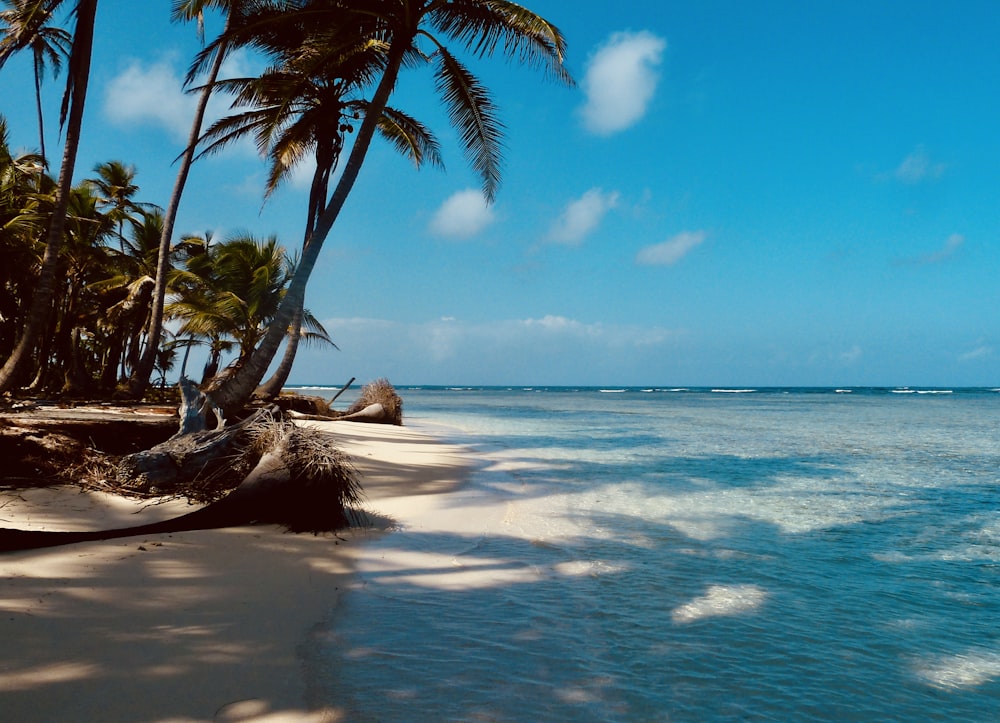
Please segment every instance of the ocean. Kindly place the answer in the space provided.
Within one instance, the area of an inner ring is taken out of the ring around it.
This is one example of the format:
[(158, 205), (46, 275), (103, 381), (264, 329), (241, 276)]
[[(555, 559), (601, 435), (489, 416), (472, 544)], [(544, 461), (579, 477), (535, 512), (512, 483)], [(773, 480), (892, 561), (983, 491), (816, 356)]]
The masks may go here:
[(451, 556), (458, 567), (495, 571), (496, 584), (473, 587), (418, 585), (409, 576), (365, 575), (331, 612), (330, 628), (318, 632), (310, 664), (314, 695), (349, 710), (352, 720), (389, 721), (833, 721), (1000, 720), (1000, 389), (863, 389), (399, 388), (408, 425), (472, 447), (478, 467), (468, 485), (503, 502), (504, 519), (484, 534), (427, 535), (405, 530), (406, 545)]

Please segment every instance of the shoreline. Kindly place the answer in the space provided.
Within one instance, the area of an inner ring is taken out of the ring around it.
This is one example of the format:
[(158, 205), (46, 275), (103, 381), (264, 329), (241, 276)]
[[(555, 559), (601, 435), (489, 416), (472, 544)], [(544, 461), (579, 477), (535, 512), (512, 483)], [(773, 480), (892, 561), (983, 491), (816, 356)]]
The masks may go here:
[[(322, 535), (293, 534), (269, 525), (174, 533), (86, 543), (0, 555), (0, 707), (18, 721), (118, 720), (187, 723), (195, 721), (344, 721), (344, 711), (327, 704), (306, 664), (313, 637), (332, 622), (340, 597), (358, 581), (358, 566), (381, 533), (438, 515), (446, 508), (441, 499), (461, 489), (475, 467), (466, 449), (412, 428), (347, 422), (299, 422), (336, 433), (337, 444), (355, 460), (375, 527)], [(158, 505), (65, 489), (0, 493), (0, 526), (44, 529), (154, 521), (190, 509), (184, 500)]]

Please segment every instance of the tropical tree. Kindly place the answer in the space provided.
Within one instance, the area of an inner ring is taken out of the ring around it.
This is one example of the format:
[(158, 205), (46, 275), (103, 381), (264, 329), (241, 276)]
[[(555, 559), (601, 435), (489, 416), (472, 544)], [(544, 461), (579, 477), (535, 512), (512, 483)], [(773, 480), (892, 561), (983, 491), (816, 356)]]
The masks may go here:
[(123, 251), (127, 242), (124, 236), (124, 226), (126, 221), (138, 217), (144, 210), (156, 208), (153, 204), (137, 202), (133, 200), (140, 187), (135, 183), (136, 175), (136, 167), (118, 160), (98, 163), (94, 168), (95, 177), (84, 181), (93, 188), (98, 195), (98, 199), (102, 208), (116, 225), (120, 245)]
[[(213, 153), (236, 140), (251, 134), (261, 152), (268, 158), (270, 166), (265, 191), (265, 202), (297, 165), (310, 157), (314, 162), (303, 241), (304, 249), (328, 200), (330, 182), (353, 124), (366, 112), (368, 103), (353, 95), (376, 78), (384, 60), (378, 45), (357, 37), (354, 27), (325, 35), (326, 62), (318, 66), (301, 58), (297, 52), (308, 39), (306, 23), (294, 12), (248, 23), (242, 30), (257, 48), (277, 59), (260, 77), (224, 80), (217, 84), (234, 96), (234, 107), (247, 109), (219, 120), (204, 133), (205, 153)], [(442, 166), (437, 141), (422, 124), (399, 110), (385, 107), (376, 129), (418, 165), (427, 162)], [(300, 340), (323, 339), (302, 331), (302, 322), (310, 320), (300, 307), (293, 315), (282, 360), (271, 379), (257, 389), (256, 395), (264, 399), (276, 397), (289, 376)]]
[(107, 300), (97, 328), (102, 334), (103, 359), (99, 385), (104, 392), (116, 390), (117, 383), (128, 376), (138, 363), (142, 349), (141, 342), (149, 318), (163, 219), (162, 212), (157, 208), (127, 218), (131, 230), (127, 237), (119, 233), (120, 249), (108, 248), (107, 276), (90, 285)]
[[(61, 115), (65, 123), (65, 141), (54, 206), (37, 283), (22, 333), (19, 340), (0, 371), (0, 393), (7, 392), (19, 382), (30, 361), (49, 317), (57, 280), (56, 276), (70, 197), (88, 84), (97, 6), (97, 0), (77, 0), (74, 13), (76, 20), (68, 68), (67, 89), (63, 99)], [(0, 53), (0, 68), (12, 53), (30, 46), (32, 26), (16, 33)], [(38, 27), (48, 21), (54, 11), (62, 5), (62, 0), (37, 0), (36, 5)]]
[(436, 84), (474, 169), (482, 176), (484, 197), (492, 203), (500, 181), (501, 127), (488, 91), (448, 48), (446, 42), (452, 41), (483, 58), (500, 49), (509, 59), (546, 67), (554, 77), (567, 83), (573, 82), (563, 66), (565, 41), (555, 26), (518, 4), (504, 0), (372, 0), (342, 8), (339, 3), (317, 2), (301, 4), (302, 15), (330, 13), (332, 8), (342, 13), (339, 25), (317, 23), (318, 30), (297, 50), (299, 57), (312, 62), (325, 58), (326, 27), (354, 27), (363, 30), (365, 39), (379, 46), (384, 57), (380, 80), (368, 105), (338, 185), (320, 214), (273, 323), (254, 353), (245, 361), (237, 373), (219, 382), (208, 394), (213, 403), (227, 415), (239, 409), (249, 399), (275, 355), (289, 323), (304, 298), (306, 286), (324, 242), (353, 187), (402, 68), (407, 64), (433, 64)]
[(60, 252), (59, 274), (60, 283), (54, 298), (54, 315), (50, 323), (51, 333), (45, 335), (45, 342), (42, 346), (48, 353), (43, 354), (39, 364), (38, 384), (69, 394), (82, 394), (92, 389), (93, 355), (98, 352), (92, 343), (93, 333), (102, 315), (98, 298), (90, 284), (105, 275), (109, 259), (107, 244), (114, 233), (114, 220), (100, 210), (100, 200), (87, 183), (72, 188), (67, 215), (66, 236)]
[(0, 357), (5, 358), (14, 349), (19, 331), (23, 326), (27, 311), (25, 300), (30, 299), (34, 291), (40, 254), (36, 240), (43, 235), (51, 204), (48, 193), (54, 184), (44, 172), (44, 159), (38, 154), (15, 154), (9, 146), (7, 122), (0, 116), (0, 257), (3, 261), (0, 265)]
[(7, 27), (0, 42), (0, 66), (6, 47), (18, 50), (22, 42), (32, 53), (36, 108), (39, 133), (40, 155), (46, 159), (46, 152), (41, 87), (46, 65), (52, 66), (54, 78), (58, 76), (63, 60), (69, 57), (72, 37), (66, 30), (48, 24), (49, 18), (38, 0), (3, 0), (7, 8), (0, 11), (0, 27)]
[(228, 342), (233, 342), (239, 355), (233, 366), (238, 367), (251, 353), (273, 318), (291, 273), (291, 263), (276, 237), (260, 239), (247, 235), (236, 235), (218, 244), (193, 238), (185, 239), (185, 267), (172, 274), (177, 290), (176, 298), (166, 306), (167, 313), (181, 322), (177, 337), (196, 337), (209, 340), (213, 365), (217, 365), (219, 355), (228, 348)]
[(169, 260), (174, 227), (180, 203), (195, 155), (196, 147), (201, 132), (208, 103), (215, 83), (231, 45), (226, 39), (239, 21), (241, 10), (248, 0), (174, 0), (172, 16), (173, 21), (198, 21), (199, 34), (203, 34), (205, 11), (213, 8), (226, 12), (226, 20), (220, 41), (213, 45), (206, 82), (202, 88), (192, 121), (187, 144), (179, 159), (178, 171), (164, 217), (153, 294), (153, 301), (146, 338), (146, 348), (128, 383), (129, 393), (135, 398), (141, 398), (148, 385), (154, 366), (163, 330), (164, 310), (170, 267)]

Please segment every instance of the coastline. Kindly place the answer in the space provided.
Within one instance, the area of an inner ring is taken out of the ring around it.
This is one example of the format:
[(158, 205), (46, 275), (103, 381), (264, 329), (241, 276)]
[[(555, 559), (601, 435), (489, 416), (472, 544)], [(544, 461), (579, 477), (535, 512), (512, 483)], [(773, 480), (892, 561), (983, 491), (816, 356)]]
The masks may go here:
[[(357, 582), (357, 564), (367, 565), (380, 530), (426, 524), (444, 511), (443, 496), (460, 490), (474, 466), (465, 449), (411, 428), (347, 422), (304, 422), (300, 424), (335, 432), (339, 446), (355, 460), (375, 529), (354, 529), (334, 535), (290, 534), (275, 526), (253, 526), (136, 537), (0, 555), (0, 708), (18, 721), (107, 720), (179, 722), (208, 721), (335, 721), (345, 719), (343, 711), (324, 703), (323, 693), (313, 689), (305, 658), (311, 636), (326, 626), (340, 596)], [(128, 520), (140, 524), (176, 514), (180, 500), (163, 506), (64, 489), (0, 494), (0, 525), (8, 527), (77, 529)], [(409, 563), (403, 556), (388, 563), (400, 569)], [(385, 549), (373, 553), (385, 560)]]

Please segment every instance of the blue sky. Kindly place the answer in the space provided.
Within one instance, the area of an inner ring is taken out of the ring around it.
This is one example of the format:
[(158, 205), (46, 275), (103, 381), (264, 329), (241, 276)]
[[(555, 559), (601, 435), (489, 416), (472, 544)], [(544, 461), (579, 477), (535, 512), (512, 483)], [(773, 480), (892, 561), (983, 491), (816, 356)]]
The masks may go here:
[[(494, 206), (486, 207), (437, 101), (429, 73), (409, 71), (391, 102), (429, 124), (444, 145), (446, 171), (415, 168), (384, 145), (375, 146), (314, 273), (306, 305), (323, 321), (340, 348), (302, 351), (292, 383), (330, 383), (385, 376), (397, 384), (794, 385), (1000, 385), (1000, 246), (1000, 13), (988, 2), (852, 2), (587, 3), (541, 0), (526, 4), (562, 28), (569, 42), (568, 66), (579, 85), (571, 90), (501, 59), (467, 62), (493, 91), (507, 129), (503, 185)], [(181, 95), (179, 82), (198, 43), (194, 27), (169, 24), (169, 0), (130, 3), (102, 0), (79, 178), (99, 162), (119, 158), (137, 166), (142, 199), (166, 205), (193, 101)], [(249, 146), (198, 162), (177, 222), (179, 232), (276, 233), (290, 248), (300, 245), (307, 188), (293, 182), (261, 208), (264, 166)], [(9, 120), (15, 147), (37, 148), (28, 62), (22, 58), (0, 71), (0, 110)], [(256, 59), (240, 55), (229, 62), (230, 75), (260, 69)], [(59, 81), (48, 80), (49, 110), (56, 112)]]

